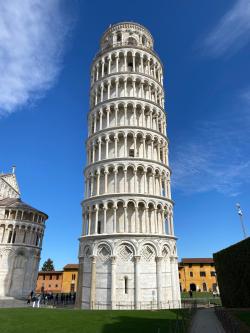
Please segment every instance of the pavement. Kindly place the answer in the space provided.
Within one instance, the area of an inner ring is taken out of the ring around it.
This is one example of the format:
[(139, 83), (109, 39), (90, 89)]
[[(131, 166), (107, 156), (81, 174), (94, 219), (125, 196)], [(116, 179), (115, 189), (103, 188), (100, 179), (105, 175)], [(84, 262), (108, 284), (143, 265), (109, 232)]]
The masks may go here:
[(192, 322), (190, 333), (226, 333), (217, 317), (215, 313), (214, 308), (205, 308), (201, 309), (197, 309)]

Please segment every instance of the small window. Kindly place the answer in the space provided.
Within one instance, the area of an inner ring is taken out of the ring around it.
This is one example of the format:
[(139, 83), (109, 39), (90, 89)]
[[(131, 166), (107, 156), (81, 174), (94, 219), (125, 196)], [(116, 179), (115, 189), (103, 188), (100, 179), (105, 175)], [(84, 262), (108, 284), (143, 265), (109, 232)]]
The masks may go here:
[(75, 280), (76, 276), (75, 274), (72, 274), (72, 280)]
[(49, 283), (48, 287), (50, 288), (51, 286)]
[(124, 288), (125, 294), (128, 294), (128, 278), (126, 275), (124, 278)]
[(45, 280), (45, 274), (43, 274), (43, 280)]
[(201, 277), (205, 277), (206, 276), (206, 272), (205, 271), (201, 271), (200, 274)]
[(130, 149), (129, 152), (129, 157), (135, 157), (134, 150), (135, 149)]
[(190, 277), (193, 277), (193, 272), (190, 272)]
[(179, 280), (181, 278), (181, 274), (179, 272)]
[(57, 288), (58, 286), (56, 283), (55, 287)]
[(201, 269), (204, 265), (202, 264), (200, 264)]
[(213, 267), (214, 267), (214, 263), (211, 263), (210, 266)]
[(211, 271), (211, 273), (210, 271), (211, 277), (216, 276), (216, 272), (215, 271)]
[(50, 274), (49, 279), (52, 280), (52, 274)]
[(192, 266), (192, 264), (187, 265), (189, 266), (190, 269)]
[(56, 278), (56, 280), (59, 280), (59, 275), (57, 275)]

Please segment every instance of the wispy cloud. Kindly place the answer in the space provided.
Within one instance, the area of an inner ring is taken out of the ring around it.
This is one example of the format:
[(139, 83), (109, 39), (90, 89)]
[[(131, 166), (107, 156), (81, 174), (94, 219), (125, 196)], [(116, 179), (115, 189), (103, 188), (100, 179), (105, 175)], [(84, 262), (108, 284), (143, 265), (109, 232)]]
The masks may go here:
[(250, 94), (250, 90), (241, 93), (238, 102), (238, 109), (233, 111), (228, 111), (224, 118), (218, 118), (214, 120), (197, 124), (196, 129), (192, 134), (192, 139), (183, 138), (183, 142), (180, 141), (179, 144), (172, 148), (172, 158), (173, 162), (171, 166), (173, 170), (173, 186), (177, 189), (183, 192), (188, 193), (215, 191), (232, 196), (238, 195), (242, 190), (244, 184), (250, 183), (250, 149), (249, 145), (250, 129), (250, 99), (248, 100)]
[(0, 116), (12, 113), (21, 107), (43, 95), (55, 82), (62, 66), (62, 57), (65, 40), (71, 25), (71, 21), (62, 8), (63, 1), (57, 0), (11, 0), (9, 1), (0, 1)]
[(233, 7), (223, 16), (218, 24), (207, 37), (204, 42), (205, 49), (212, 55), (217, 57), (227, 52), (232, 53), (238, 50), (245, 45), (250, 42), (250, 0), (237, 0)]

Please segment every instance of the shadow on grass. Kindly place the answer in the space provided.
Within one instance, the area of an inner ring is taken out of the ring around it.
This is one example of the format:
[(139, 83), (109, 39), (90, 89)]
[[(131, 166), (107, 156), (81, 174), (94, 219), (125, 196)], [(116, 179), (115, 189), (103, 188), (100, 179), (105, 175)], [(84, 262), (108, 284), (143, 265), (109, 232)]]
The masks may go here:
[(149, 312), (145, 313), (144, 311), (135, 311), (129, 315), (126, 314), (117, 316), (111, 317), (109, 322), (103, 326), (102, 333), (140, 333), (163, 333), (186, 332), (185, 325), (187, 324), (182, 321), (180, 317), (177, 320), (177, 311), (173, 310), (167, 312), (161, 311)]

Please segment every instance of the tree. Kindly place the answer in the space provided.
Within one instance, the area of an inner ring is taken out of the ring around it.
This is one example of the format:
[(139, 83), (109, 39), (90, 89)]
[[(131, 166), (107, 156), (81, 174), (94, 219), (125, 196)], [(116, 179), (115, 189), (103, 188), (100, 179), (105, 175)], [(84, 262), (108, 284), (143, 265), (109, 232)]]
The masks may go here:
[(49, 258), (44, 262), (44, 263), (41, 270), (44, 271), (53, 271), (55, 270), (54, 267), (53, 261)]

